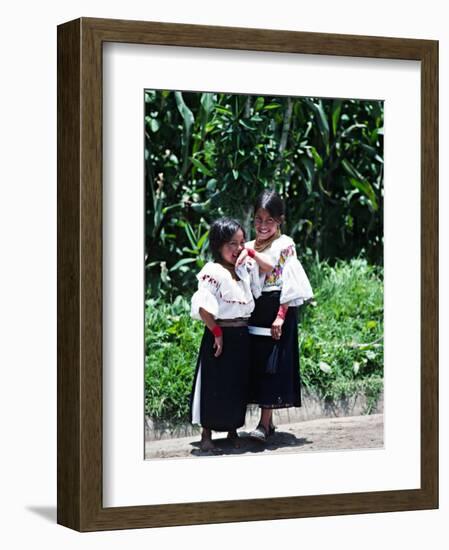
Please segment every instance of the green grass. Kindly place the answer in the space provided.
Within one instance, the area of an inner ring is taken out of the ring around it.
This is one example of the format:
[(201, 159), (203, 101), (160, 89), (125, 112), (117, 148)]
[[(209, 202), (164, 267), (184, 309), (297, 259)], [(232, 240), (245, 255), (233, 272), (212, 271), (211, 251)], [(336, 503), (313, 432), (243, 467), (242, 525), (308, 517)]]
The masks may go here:
[[(306, 268), (316, 295), (313, 302), (301, 308), (301, 319), (299, 331), (302, 384), (308, 391), (317, 394), (323, 399), (336, 399), (362, 392), (368, 397), (367, 413), (373, 407), (383, 386), (383, 285), (381, 269), (367, 264), (365, 260), (355, 259), (349, 262), (341, 262), (332, 267), (323, 262), (316, 262)], [(145, 365), (145, 412), (155, 418), (182, 421), (188, 418), (189, 399), (199, 346), (203, 330), (203, 324), (190, 318), (190, 300), (179, 296), (172, 304), (150, 299), (146, 301), (145, 332), (146, 360)]]
[(155, 418), (182, 420), (188, 418), (189, 400), (198, 351), (204, 326), (201, 322), (193, 321), (190, 317), (190, 302), (179, 295), (173, 303), (169, 304), (151, 299), (146, 301), (145, 324), (145, 347), (146, 351), (145, 368), (145, 412)]
[(324, 399), (337, 399), (361, 391), (372, 400), (376, 400), (383, 385), (383, 284), (381, 268), (368, 265), (366, 261), (361, 259), (354, 259), (349, 262), (339, 262), (333, 268), (324, 263), (316, 263), (309, 268), (309, 274), (315, 293), (315, 300), (303, 310), (299, 333), (302, 383), (309, 391), (317, 393)]

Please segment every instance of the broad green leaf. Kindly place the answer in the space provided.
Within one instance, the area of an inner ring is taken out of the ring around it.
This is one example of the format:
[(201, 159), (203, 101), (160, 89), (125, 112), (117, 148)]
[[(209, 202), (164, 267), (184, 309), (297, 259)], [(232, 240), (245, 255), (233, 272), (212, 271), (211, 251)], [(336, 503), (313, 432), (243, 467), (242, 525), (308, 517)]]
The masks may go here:
[(190, 263), (196, 262), (196, 258), (185, 258), (180, 260), (168, 270), (171, 272), (178, 270), (180, 267)]
[(156, 92), (153, 90), (147, 90), (145, 93), (145, 103), (149, 103), (153, 101), (156, 97)]
[[(306, 138), (308, 138), (308, 136), (313, 126), (312, 122), (310, 120), (307, 124), (306, 130), (303, 137)], [(302, 144), (307, 145), (308, 141), (303, 141)]]
[(344, 138), (354, 131), (359, 129), (366, 128), (366, 126), (365, 124), (361, 124), (357, 123), (350, 126), (343, 131), (341, 135), (341, 138)]
[(372, 130), (369, 136), (371, 143), (376, 144), (378, 137), (379, 133), (377, 128), (376, 128)]
[(219, 113), (224, 114), (231, 116), (233, 114), (231, 110), (220, 105), (216, 105), (215, 107), (215, 111)]
[(181, 92), (175, 92), (176, 103), (179, 111), (183, 119), (184, 123), (184, 127), (187, 135), (190, 137), (192, 127), (194, 123), (194, 116), (192, 112), (185, 103)]
[(342, 159), (341, 163), (346, 172), (351, 176), (359, 180), (363, 180), (364, 178), (363, 177), (356, 169), (347, 159)]
[(207, 239), (209, 235), (209, 232), (207, 231), (202, 235), (198, 241), (197, 245), (198, 249), (201, 249), (206, 242)]
[(192, 163), (199, 171), (207, 176), (211, 176), (213, 175), (210, 169), (209, 169), (199, 160), (193, 157), (191, 157), (191, 161)]
[[(197, 248), (196, 247), (196, 240), (195, 235), (193, 229), (189, 223), (183, 223), (183, 226), (189, 241), (193, 249)], [(192, 207), (194, 206), (193, 204)]]
[(214, 95), (213, 93), (206, 93), (208, 92), (201, 94), (201, 98), (200, 102), (205, 112), (209, 114), (213, 109), (215, 104)]
[(378, 153), (377, 149), (364, 143), (360, 143), (360, 147), (364, 150), (373, 158), (379, 162), (383, 164), (383, 160), (378, 154)]
[(208, 123), (209, 119), (214, 107), (215, 103), (215, 98), (214, 100), (215, 95), (212, 93), (203, 93), (200, 100), (201, 106), (201, 135), (203, 139), (208, 129)]
[(315, 147), (311, 146), (310, 145), (309, 149), (312, 155), (315, 162), (316, 167), (320, 170), (323, 166), (323, 160), (317, 151)]
[(305, 184), (309, 195), (312, 191), (312, 187), (314, 178), (314, 163), (310, 158), (304, 157), (301, 160), (304, 167), (307, 173), (307, 177), (305, 179)]
[(246, 123), (244, 120), (240, 119), (238, 123), (246, 129), (252, 131), (256, 130), (255, 129), (254, 127)]
[(327, 149), (329, 142), (329, 126), (326, 114), (323, 107), (322, 101), (321, 99), (316, 102), (307, 98), (305, 101), (314, 112), (323, 141), (323, 142)]
[(206, 187), (208, 191), (213, 192), (216, 190), (217, 180), (215, 179), (210, 179), (208, 182)]
[(265, 102), (264, 97), (258, 97), (254, 105), (254, 109), (256, 112), (260, 110), (264, 105)]
[(170, 211), (172, 210), (183, 206), (183, 203), (177, 203), (163, 208), (162, 211), (163, 214), (165, 214)]
[(352, 185), (368, 198), (374, 211), (378, 209), (378, 203), (376, 198), (375, 193), (370, 183), (366, 181), (360, 181), (354, 178), (349, 178)]
[(150, 128), (153, 133), (155, 133), (159, 130), (160, 126), (160, 124), (158, 120), (154, 118), (151, 118), (150, 123)]
[(196, 212), (202, 213), (207, 212), (207, 210), (211, 202), (209, 198), (208, 200), (202, 203), (195, 203), (191, 205), (191, 208)]
[(278, 103), (272, 103), (265, 105), (263, 108), (263, 110), (267, 111), (268, 110), (272, 110), (280, 108), (282, 105)]
[(335, 136), (337, 132), (337, 126), (339, 121), (342, 105), (342, 100), (340, 99), (335, 99), (332, 104), (332, 123), (333, 135)]
[(183, 166), (182, 173), (185, 174), (187, 170), (188, 166), (189, 152), (192, 129), (194, 122), (194, 118), (193, 114), (190, 110), (185, 103), (181, 92), (175, 92), (175, 97), (177, 106), (180, 113), (183, 119), (184, 134), (183, 147)]

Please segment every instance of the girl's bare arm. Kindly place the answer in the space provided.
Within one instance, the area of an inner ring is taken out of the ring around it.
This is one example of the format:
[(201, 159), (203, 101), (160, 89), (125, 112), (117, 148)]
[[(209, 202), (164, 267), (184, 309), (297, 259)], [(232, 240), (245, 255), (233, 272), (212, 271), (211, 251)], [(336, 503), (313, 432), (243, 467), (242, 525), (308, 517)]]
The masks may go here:
[[(265, 254), (254, 251), (254, 255), (250, 256), (255, 260), (259, 267), (261, 273), (271, 272), (275, 266), (271, 262), (270, 258)], [(236, 268), (245, 260), (245, 258), (249, 256), (248, 249), (244, 248), (240, 254), (236, 262)]]
[[(217, 325), (213, 316), (209, 312), (202, 308), (199, 308), (199, 314), (201, 318), (211, 332), (213, 332), (214, 327)], [(215, 342), (213, 348), (216, 350), (214, 356), (217, 357), (222, 353), (223, 347), (223, 335), (217, 336), (214, 335)]]

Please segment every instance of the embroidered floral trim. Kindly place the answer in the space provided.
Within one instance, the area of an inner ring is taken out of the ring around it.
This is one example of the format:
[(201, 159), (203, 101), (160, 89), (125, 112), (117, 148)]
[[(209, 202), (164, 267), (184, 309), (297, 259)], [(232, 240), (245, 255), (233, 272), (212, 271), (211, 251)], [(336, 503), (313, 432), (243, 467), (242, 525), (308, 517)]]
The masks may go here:
[[(205, 274), (201, 276), (201, 281), (205, 281), (205, 282), (209, 283), (219, 289), (219, 285), (218, 281), (209, 275)], [(246, 305), (250, 303), (250, 301), (245, 302), (237, 300), (228, 300), (224, 298), (221, 292), (219, 292), (219, 296), (222, 301), (229, 304), (233, 304)]]
[(251, 302), (247, 301), (249, 302), (244, 302), (236, 300), (227, 300), (224, 298), (223, 297), (221, 293), (220, 292), (220, 296), (221, 300), (227, 303), (232, 304), (246, 305)]
[(281, 251), (280, 257), (278, 262), (270, 274), (266, 277), (264, 286), (280, 286), (282, 279), (282, 274), (284, 265), (287, 259), (288, 258), (296, 255), (295, 249), (295, 245), (291, 244), (286, 248)]
[(218, 281), (209, 275), (208, 274), (204, 274), (201, 278), (202, 281), (205, 281), (213, 285), (218, 288), (219, 284)]

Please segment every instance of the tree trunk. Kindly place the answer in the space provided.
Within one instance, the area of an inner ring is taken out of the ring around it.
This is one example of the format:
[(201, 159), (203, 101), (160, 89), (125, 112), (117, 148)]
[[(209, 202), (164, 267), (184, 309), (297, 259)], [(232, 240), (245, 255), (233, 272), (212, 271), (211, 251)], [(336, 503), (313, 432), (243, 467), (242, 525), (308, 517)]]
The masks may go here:
[(247, 241), (251, 240), (252, 236), (251, 232), (252, 226), (252, 216), (253, 212), (252, 205), (245, 210), (244, 209), (243, 217), (243, 221), (242, 219), (244, 230), (245, 230), (246, 238)]
[(287, 97), (287, 107), (285, 112), (283, 125), (280, 143), (279, 148), (279, 153), (282, 154), (286, 147), (292, 117), (293, 103), (291, 97)]

